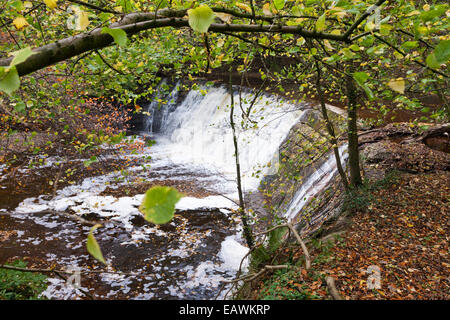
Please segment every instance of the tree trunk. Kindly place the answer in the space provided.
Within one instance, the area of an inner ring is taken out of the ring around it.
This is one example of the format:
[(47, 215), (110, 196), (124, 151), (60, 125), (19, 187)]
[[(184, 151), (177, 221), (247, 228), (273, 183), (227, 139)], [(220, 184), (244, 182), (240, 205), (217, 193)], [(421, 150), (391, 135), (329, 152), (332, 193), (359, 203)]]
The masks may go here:
[(320, 102), (321, 106), (322, 115), (326, 123), (326, 127), (329, 135), (330, 135), (330, 141), (333, 147), (334, 152), (338, 171), (341, 177), (342, 182), (346, 190), (348, 190), (349, 186), (346, 174), (342, 166), (341, 160), (340, 158), (338, 145), (333, 125), (328, 117), (328, 115), (325, 103), (325, 98), (321, 86), (321, 76), (320, 67), (317, 61), (315, 62), (317, 73), (317, 78), (316, 87)]
[(358, 140), (357, 125), (357, 115), (356, 94), (354, 82), (353, 78), (351, 76), (347, 76), (346, 80), (347, 90), (348, 106), (347, 110), (348, 116), (347, 122), (348, 140), (348, 144), (349, 160), (348, 160), (350, 175), (350, 187), (357, 187), (362, 184), (362, 180), (360, 171), (359, 154)]
[(244, 201), (241, 180), (241, 174), (240, 169), (239, 154), (238, 143), (235, 129), (234, 116), (234, 99), (232, 85), (232, 73), (230, 67), (229, 93), (231, 97), (230, 116), (230, 123), (232, 130), (233, 140), (235, 152), (236, 171), (237, 179), (237, 184), (239, 200), (239, 212), (242, 220), (243, 226), (244, 236), (246, 240), (248, 247), (251, 248), (254, 246), (254, 242), (252, 232), (248, 222), (247, 216), (245, 210), (245, 205)]

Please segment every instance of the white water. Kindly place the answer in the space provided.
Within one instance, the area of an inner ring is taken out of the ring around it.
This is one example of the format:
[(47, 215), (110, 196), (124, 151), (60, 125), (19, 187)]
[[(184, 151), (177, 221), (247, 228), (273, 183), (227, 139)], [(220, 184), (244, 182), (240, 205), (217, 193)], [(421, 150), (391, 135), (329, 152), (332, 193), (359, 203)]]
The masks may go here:
[[(225, 88), (208, 88), (206, 95), (199, 91), (191, 90), (180, 105), (172, 112), (173, 105), (162, 106), (163, 110), (157, 110), (164, 114), (163, 121), (158, 142), (164, 146), (166, 155), (175, 163), (189, 163), (204, 166), (211, 170), (215, 170), (231, 180), (236, 180), (235, 153), (230, 122), (230, 112), (231, 96)], [(276, 173), (278, 161), (278, 148), (289, 132), (292, 126), (297, 122), (303, 111), (304, 106), (296, 106), (282, 101), (273, 96), (260, 96), (250, 111), (250, 121), (243, 119), (240, 105), (239, 94), (235, 92), (234, 97), (235, 106), (234, 110), (236, 129), (239, 146), (239, 158), (244, 191), (252, 191), (257, 188), (263, 175)], [(242, 92), (242, 109), (246, 111), (254, 98), (252, 94)], [(156, 110), (154, 104), (150, 104), (148, 110), (150, 114)]]
[[(163, 153), (176, 163), (193, 163), (206, 167), (210, 170), (214, 170), (228, 178), (231, 182), (227, 189), (232, 189), (236, 176), (233, 139), (230, 123), (230, 107), (231, 101), (229, 91), (223, 87), (211, 88), (203, 92), (191, 90), (181, 104), (175, 109), (172, 101), (157, 111), (163, 113), (159, 141), (164, 149)], [(239, 145), (239, 158), (244, 191), (255, 191), (264, 175), (277, 174), (279, 147), (288, 134), (293, 125), (298, 121), (303, 112), (304, 105), (299, 107), (282, 101), (274, 96), (261, 96), (252, 108), (251, 121), (245, 120), (241, 109), (246, 110), (255, 97), (249, 93), (242, 93), (242, 109), (238, 93), (234, 93), (235, 111), (235, 120)], [(323, 190), (336, 174), (337, 170), (334, 154), (332, 152), (323, 164), (302, 182), (283, 216), (291, 222), (307, 203)], [(346, 144), (338, 148), (344, 165), (347, 157)], [(170, 95), (169, 100), (174, 101), (178, 96), (178, 91), (176, 86)], [(148, 113), (155, 112), (155, 103), (148, 105)], [(256, 126), (252, 121), (258, 122)]]
[[(328, 156), (326, 161), (305, 180), (295, 194), (284, 215), (284, 216), (288, 221), (292, 221), (308, 202), (325, 188), (337, 172), (337, 168), (334, 153), (333, 153)], [(339, 147), (339, 151), (341, 160), (344, 164), (347, 157), (347, 145), (343, 145)]]

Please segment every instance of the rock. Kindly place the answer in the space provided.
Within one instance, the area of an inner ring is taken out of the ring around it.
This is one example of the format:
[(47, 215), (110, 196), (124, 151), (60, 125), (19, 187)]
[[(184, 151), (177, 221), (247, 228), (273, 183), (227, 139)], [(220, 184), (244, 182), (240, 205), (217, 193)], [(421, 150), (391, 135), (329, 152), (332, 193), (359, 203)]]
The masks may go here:
[(321, 115), (319, 111), (312, 109), (308, 109), (304, 111), (304, 112), (301, 116), (298, 122), (304, 124), (313, 125), (317, 123), (317, 122), (321, 120)]
[(370, 144), (364, 148), (365, 149), (361, 152), (361, 156), (364, 158), (367, 163), (379, 163), (383, 161), (385, 161), (392, 158), (393, 156), (390, 146), (393, 142), (385, 141), (381, 141), (376, 143)]

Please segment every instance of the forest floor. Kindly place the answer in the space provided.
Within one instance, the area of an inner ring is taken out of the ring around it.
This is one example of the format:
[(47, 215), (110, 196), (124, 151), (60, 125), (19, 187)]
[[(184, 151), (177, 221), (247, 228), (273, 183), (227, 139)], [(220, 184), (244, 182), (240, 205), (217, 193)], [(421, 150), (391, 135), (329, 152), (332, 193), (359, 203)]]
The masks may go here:
[(304, 239), (311, 257), (311, 267), (306, 271), (304, 253), (300, 246), (290, 243), (279, 248), (270, 264), (288, 265), (288, 268), (266, 274), (241, 288), (240, 292), (241, 298), (260, 299), (332, 299), (330, 287), (326, 280), (333, 277), (338, 294), (345, 300), (376, 299), (450, 299), (450, 261), (449, 248), (450, 226), (450, 159), (448, 135), (448, 125), (437, 126), (421, 133), (405, 124), (397, 124), (359, 134), (365, 179), (363, 186), (356, 191), (351, 191), (345, 196), (340, 215), (322, 225), (321, 230)]
[[(275, 273), (259, 280), (253, 287), (251, 299), (331, 299), (325, 279), (328, 275), (334, 278), (338, 292), (345, 300), (364, 299), (450, 299), (449, 218), (450, 171), (437, 171), (417, 174), (405, 173), (398, 173), (388, 186), (369, 192), (370, 203), (365, 211), (356, 211), (350, 216), (345, 232), (326, 242), (314, 241), (309, 242), (312, 265), (309, 270), (305, 270), (302, 250), (298, 247), (283, 248), (280, 255), (291, 262), (293, 267), (288, 270), (279, 270)], [(368, 281), (377, 275), (370, 270), (379, 271), (380, 281), (378, 288), (368, 289)]]

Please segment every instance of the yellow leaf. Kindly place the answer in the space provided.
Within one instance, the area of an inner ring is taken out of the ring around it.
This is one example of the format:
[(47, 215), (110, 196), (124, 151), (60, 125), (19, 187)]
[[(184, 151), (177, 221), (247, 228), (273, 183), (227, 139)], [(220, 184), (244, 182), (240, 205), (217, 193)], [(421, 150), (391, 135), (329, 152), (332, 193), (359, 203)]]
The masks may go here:
[(215, 12), (215, 14), (218, 18), (227, 23), (230, 23), (231, 21), (232, 16), (230, 14)]
[(237, 2), (239, 3), (236, 3), (236, 6), (243, 10), (249, 12), (247, 13), (252, 13), (252, 11), (250, 7), (248, 5), (241, 3)]
[(29, 24), (26, 19), (22, 16), (19, 16), (13, 20), (13, 23), (16, 28), (20, 30), (21, 29), (28, 25), (30, 25)]
[(342, 8), (338, 7), (334, 7), (332, 10), (332, 14), (335, 15), (340, 18), (344, 18), (347, 14), (347, 12)]
[(412, 11), (405, 16), (408, 16), (419, 15), (420, 13), (420, 11), (416, 10), (414, 10)]
[(376, 26), (372, 21), (368, 21), (365, 26), (366, 31), (370, 31), (374, 30)]
[(76, 29), (80, 31), (81, 31), (85, 30), (90, 23), (89, 19), (88, 18), (88, 13), (83, 11), (79, 11), (78, 14)]
[(268, 16), (272, 16), (273, 15), (270, 8), (270, 3), (267, 3), (263, 5), (263, 11), (264, 15)]
[(301, 37), (299, 38), (298, 38), (296, 42), (297, 46), (301, 46), (306, 42), (305, 39), (306, 38)]
[(52, 9), (56, 8), (57, 4), (57, 0), (44, 0), (44, 2), (48, 7)]
[(323, 42), (326, 48), (328, 48), (330, 50), (334, 50), (334, 49), (328, 40), (325, 39)]
[(403, 94), (405, 89), (405, 81), (403, 78), (400, 78), (396, 79), (391, 79), (388, 83), (387, 85), (393, 90), (395, 91)]

